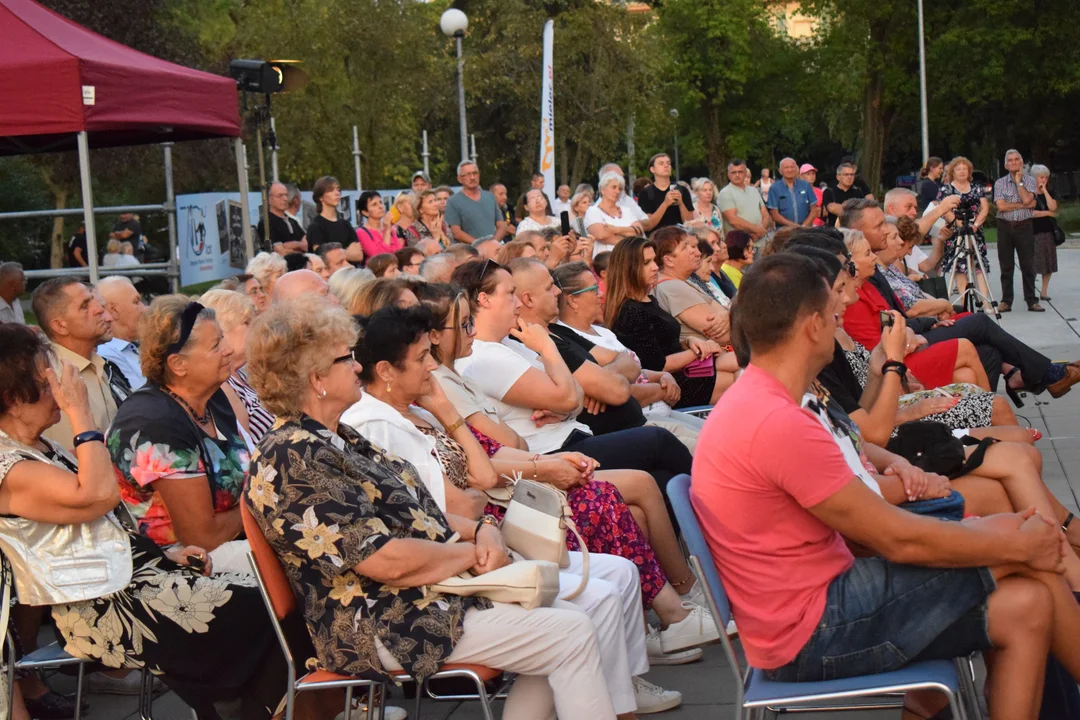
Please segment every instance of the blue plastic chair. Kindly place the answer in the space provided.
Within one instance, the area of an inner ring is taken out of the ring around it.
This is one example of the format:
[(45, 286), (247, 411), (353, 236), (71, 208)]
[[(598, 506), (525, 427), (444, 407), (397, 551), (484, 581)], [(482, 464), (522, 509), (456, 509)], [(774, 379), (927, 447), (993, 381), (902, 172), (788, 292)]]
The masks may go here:
[[(936, 690), (946, 694), (954, 716), (959, 720), (977, 720), (980, 716), (970, 663), (966, 657), (955, 661), (931, 661), (915, 663), (896, 671), (831, 681), (800, 683), (785, 683), (769, 680), (761, 670), (749, 667), (743, 672), (727, 634), (721, 633), (723, 648), (735, 679), (737, 692), (735, 718), (765, 718), (769, 713), (815, 709), (832, 711), (868, 709), (866, 704), (842, 704), (837, 702), (858, 698), (874, 698), (917, 690)], [(731, 609), (721, 580), (690, 501), (690, 476), (683, 474), (670, 479), (666, 490), (690, 554), (690, 563), (702, 584), (711, 611), (719, 627), (725, 627), (731, 618)], [(896, 703), (891, 703), (881, 707), (896, 707)]]

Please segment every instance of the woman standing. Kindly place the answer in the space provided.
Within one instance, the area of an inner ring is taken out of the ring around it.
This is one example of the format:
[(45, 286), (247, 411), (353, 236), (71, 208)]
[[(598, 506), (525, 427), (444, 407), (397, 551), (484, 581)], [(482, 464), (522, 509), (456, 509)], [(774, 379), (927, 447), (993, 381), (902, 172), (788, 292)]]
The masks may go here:
[(1042, 276), (1040, 300), (1049, 301), (1048, 291), (1051, 275), (1058, 271), (1057, 251), (1054, 239), (1055, 220), (1058, 204), (1048, 191), (1049, 170), (1045, 165), (1037, 164), (1032, 166), (1031, 173), (1036, 178), (1036, 205), (1034, 211), (1034, 233), (1035, 239), (1034, 272)]
[(769, 191), (773, 183), (771, 172), (770, 168), (763, 168), (761, 171), (761, 177), (753, 185), (758, 188), (764, 200), (767, 202)]
[(584, 223), (588, 234), (594, 238), (593, 258), (602, 251), (612, 250), (621, 239), (640, 236), (645, 232), (641, 223), (619, 205), (619, 200), (625, 189), (625, 181), (621, 173), (607, 172), (599, 180), (600, 202), (588, 208)]
[(695, 196), (693, 224), (710, 227), (718, 233), (722, 232), (722, 220), (718, 207), (714, 204), (715, 190), (714, 186), (709, 178), (695, 178), (690, 186)]
[(356, 230), (356, 238), (362, 247), (365, 258), (370, 259), (380, 254), (397, 252), (406, 243), (400, 238), (380, 195), (373, 191), (364, 191), (359, 197), (356, 204), (358, 215), (364, 219), (363, 225)]
[[(960, 202), (955, 211), (945, 214), (946, 221), (956, 226), (952, 235), (946, 242), (942, 263), (942, 272), (947, 275), (951, 271), (958, 249), (958, 243), (963, 241), (961, 229), (966, 223), (974, 236), (975, 247), (981, 258), (982, 266), (989, 272), (989, 265), (986, 243), (982, 229), (989, 212), (989, 203), (980, 187), (972, 183), (973, 166), (967, 158), (958, 156), (949, 163), (945, 170), (945, 182), (937, 197), (938, 202), (951, 195), (960, 195)], [(963, 294), (968, 285), (967, 271), (969, 262), (975, 262), (975, 258), (963, 257), (957, 261), (955, 275), (958, 293)], [(976, 269), (978, 288), (984, 297), (989, 297), (987, 281), (981, 272)]]
[(588, 234), (584, 221), (586, 213), (594, 201), (594, 196), (591, 190), (577, 192), (570, 201), (570, 210), (571, 228), (581, 236), (585, 236)]
[(394, 224), (395, 232), (397, 238), (403, 241), (406, 235), (408, 228), (412, 226), (416, 219), (416, 213), (414, 207), (414, 193), (411, 191), (403, 191), (394, 199), (394, 208), (396, 211), (397, 219)]
[(307, 237), (310, 252), (319, 253), (319, 246), (328, 243), (339, 243), (346, 251), (346, 256), (350, 263), (362, 263), (364, 259), (363, 249), (358, 241), (355, 230), (349, 221), (339, 217), (337, 210), (341, 200), (341, 187), (335, 177), (323, 176), (316, 181), (312, 193), (312, 199), (317, 209), (318, 213), (308, 228)]
[(941, 188), (941, 180), (944, 170), (943, 160), (939, 157), (930, 157), (920, 171), (920, 179), (916, 184), (916, 189), (918, 208), (920, 214), (924, 212), (928, 204), (936, 201)]
[(452, 243), (450, 230), (440, 210), (436, 193), (430, 190), (425, 190), (413, 196), (415, 208), (416, 219), (408, 229), (406, 241), (408, 245), (414, 246), (424, 240), (432, 239), (438, 242), (441, 249), (445, 249)]
[(559, 227), (559, 219), (548, 214), (548, 205), (542, 190), (532, 188), (524, 195), (525, 210), (527, 214), (517, 226), (517, 234), (530, 230), (539, 231), (549, 227)]

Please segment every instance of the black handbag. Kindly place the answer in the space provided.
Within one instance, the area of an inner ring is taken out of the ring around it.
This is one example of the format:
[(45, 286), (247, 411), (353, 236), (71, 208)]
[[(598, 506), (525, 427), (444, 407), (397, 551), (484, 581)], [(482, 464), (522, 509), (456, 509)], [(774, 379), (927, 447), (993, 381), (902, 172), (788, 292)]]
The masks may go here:
[[(987, 448), (997, 440), (993, 438), (978, 440), (968, 437), (957, 439), (948, 426), (937, 421), (914, 421), (900, 425), (895, 434), (888, 442), (886, 449), (906, 459), (913, 465), (927, 472), (932, 472), (953, 479), (973, 471), (981, 464)], [(965, 446), (978, 445), (970, 457), (966, 457)]]
[(1060, 246), (1066, 241), (1066, 235), (1064, 231), (1057, 222), (1055, 218), (1050, 218), (1053, 228), (1053, 237), (1055, 246)]
[(928, 277), (918, 281), (917, 284), (922, 291), (935, 298), (942, 299), (948, 299), (949, 295), (947, 283), (945, 277), (938, 276), (936, 277)]

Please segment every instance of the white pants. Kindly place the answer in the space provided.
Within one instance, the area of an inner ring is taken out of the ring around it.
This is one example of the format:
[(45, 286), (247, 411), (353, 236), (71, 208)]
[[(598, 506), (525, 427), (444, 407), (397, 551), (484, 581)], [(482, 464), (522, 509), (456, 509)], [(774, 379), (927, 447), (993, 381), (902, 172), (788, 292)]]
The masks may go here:
[(646, 425), (667, 429), (681, 442), (687, 447), (691, 454), (695, 453), (699, 433), (704, 424), (704, 420), (695, 416), (675, 411), (665, 415), (654, 415), (646, 412)]
[[(489, 610), (469, 609), (465, 615), (462, 635), (446, 662), (479, 664), (519, 674), (505, 704), (503, 717), (510, 720), (614, 720), (616, 714), (607, 690), (595, 628), (589, 617), (572, 604), (556, 599), (554, 607), (525, 610), (519, 605), (497, 603)], [(376, 643), (380, 659), (387, 670), (401, 669), (399, 665), (381, 643)]]
[[(589, 553), (590, 567), (588, 584), (581, 594), (569, 602), (587, 614), (595, 626), (604, 677), (616, 714), (635, 712), (636, 706), (632, 677), (646, 673), (649, 668), (647, 657), (639, 575), (636, 564), (622, 557), (605, 554)], [(560, 573), (560, 596), (565, 595), (577, 588), (581, 581), (582, 553), (570, 552), (570, 567)]]
[(245, 539), (226, 542), (222, 544), (209, 553), (212, 564), (212, 573), (237, 573), (251, 575), (252, 569), (248, 557), (250, 550), (249, 542)]

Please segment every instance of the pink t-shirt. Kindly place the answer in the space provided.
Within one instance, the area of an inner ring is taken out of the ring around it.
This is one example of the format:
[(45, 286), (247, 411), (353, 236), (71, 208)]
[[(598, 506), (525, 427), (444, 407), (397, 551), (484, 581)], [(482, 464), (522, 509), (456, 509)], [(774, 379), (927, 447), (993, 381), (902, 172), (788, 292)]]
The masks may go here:
[(369, 230), (366, 226), (356, 229), (357, 238), (360, 243), (366, 260), (380, 254), (389, 253), (393, 253), (404, 246), (404, 241), (397, 236), (396, 232), (391, 233), (392, 243), (388, 246), (384, 241), (384, 235), (380, 229)]
[(796, 403), (778, 380), (751, 364), (736, 383), (724, 393), (703, 427), (693, 465), (691, 499), (728, 594), (749, 662), (759, 669), (774, 669), (789, 663), (809, 640), (824, 612), (827, 590), (832, 580), (850, 568), (854, 560), (842, 537), (806, 509), (823, 502), (855, 477), (831, 436), (816, 418)]

